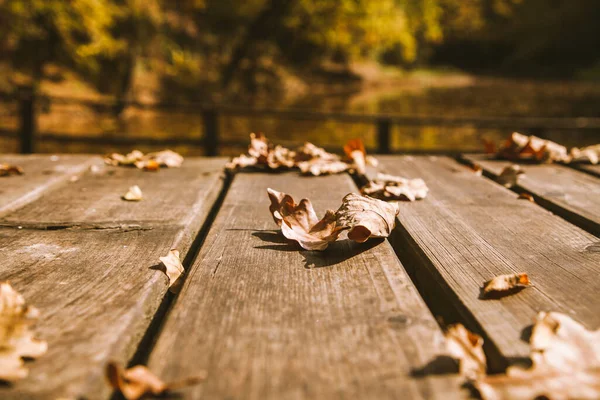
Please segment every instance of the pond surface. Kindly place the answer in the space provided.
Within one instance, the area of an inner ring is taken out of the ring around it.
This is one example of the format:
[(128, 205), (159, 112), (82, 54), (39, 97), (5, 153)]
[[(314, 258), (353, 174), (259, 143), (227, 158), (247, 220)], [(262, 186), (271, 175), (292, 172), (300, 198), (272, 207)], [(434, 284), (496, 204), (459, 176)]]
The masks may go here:
[[(568, 82), (548, 82), (469, 77), (460, 75), (450, 77), (424, 76), (382, 85), (370, 85), (359, 91), (337, 87), (334, 92), (316, 95), (307, 95), (291, 103), (266, 105), (271, 107), (373, 114), (380, 113), (417, 116), (488, 117), (493, 116), (516, 117), (600, 117), (600, 83)], [(129, 108), (118, 118), (83, 106), (54, 104), (42, 111), (38, 122), (41, 131), (72, 135), (101, 136), (111, 137), (119, 136), (165, 138), (176, 136), (201, 141), (203, 135), (201, 115), (177, 112), (161, 112)], [(319, 122), (286, 120), (262, 117), (228, 117), (220, 117), (219, 128), (224, 140), (241, 142), (221, 149), (223, 155), (234, 155), (244, 150), (249, 132), (264, 132), (272, 141), (293, 147), (305, 141), (332, 148), (339, 148), (349, 138), (362, 137), (368, 147), (376, 148), (375, 127), (369, 124), (353, 124), (330, 121)], [(499, 142), (510, 134), (511, 130), (477, 129), (468, 126), (455, 128), (394, 126), (392, 130), (393, 151), (404, 152), (450, 151), (477, 151), (481, 149), (481, 139), (485, 137)], [(548, 138), (569, 146), (579, 146), (600, 143), (600, 131), (557, 131), (549, 130), (546, 134)], [(39, 143), (38, 152), (80, 152), (99, 153), (131, 150), (127, 148), (84, 144), (75, 142), (67, 144)], [(15, 129), (18, 125), (15, 107), (4, 105), (0, 113), (0, 127)], [(17, 151), (17, 140), (1, 138), (2, 152)], [(204, 152), (201, 148), (178, 146), (173, 148), (187, 155), (199, 155)], [(150, 151), (151, 147), (140, 146), (141, 150)]]

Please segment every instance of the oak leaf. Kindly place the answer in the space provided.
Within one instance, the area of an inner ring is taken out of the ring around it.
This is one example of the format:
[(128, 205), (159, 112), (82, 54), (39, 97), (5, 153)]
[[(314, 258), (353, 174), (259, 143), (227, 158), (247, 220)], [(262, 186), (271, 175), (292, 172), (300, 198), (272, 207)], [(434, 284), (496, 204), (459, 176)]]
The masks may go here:
[(21, 167), (4, 163), (0, 163), (0, 176), (19, 175), (23, 175), (24, 171)]
[(142, 200), (142, 192), (138, 185), (134, 185), (129, 188), (128, 191), (122, 198), (127, 201), (138, 201)]
[(402, 177), (378, 173), (375, 179), (371, 181), (361, 189), (361, 193), (384, 200), (404, 200), (413, 201), (425, 198), (428, 192), (428, 188), (423, 180), (419, 178), (414, 179), (410, 179)]
[(24, 365), (22, 357), (36, 358), (44, 354), (47, 350), (46, 342), (35, 339), (29, 327), (39, 318), (39, 311), (35, 308), (26, 304), (24, 298), (12, 288), (8, 282), (0, 283), (0, 380), (7, 381), (15, 381), (24, 378), (28, 375), (28, 370)]
[(483, 294), (487, 296), (491, 295), (493, 293), (504, 293), (509, 294), (513, 290), (525, 287), (530, 286), (530, 281), (528, 275), (525, 273), (514, 274), (500, 275), (495, 277), (489, 281), (484, 284), (483, 290)]
[(136, 400), (148, 395), (159, 396), (179, 388), (199, 383), (206, 378), (204, 374), (194, 377), (187, 378), (181, 381), (169, 383), (164, 382), (146, 367), (142, 365), (138, 365), (128, 369), (124, 369), (115, 362), (109, 362), (106, 367), (106, 376), (108, 381), (112, 388), (118, 391), (128, 400)]
[(169, 290), (172, 292), (177, 292), (180, 286), (178, 281), (181, 276), (184, 272), (184, 268), (179, 257), (179, 251), (175, 249), (171, 249), (167, 255), (159, 258), (159, 259), (165, 267), (165, 272), (169, 279)]

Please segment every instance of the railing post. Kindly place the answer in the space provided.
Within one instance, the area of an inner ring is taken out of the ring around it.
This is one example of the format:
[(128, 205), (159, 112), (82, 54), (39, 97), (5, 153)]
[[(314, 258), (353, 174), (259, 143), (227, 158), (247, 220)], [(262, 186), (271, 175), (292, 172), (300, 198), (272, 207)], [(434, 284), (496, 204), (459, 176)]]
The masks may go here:
[(377, 150), (379, 154), (391, 154), (391, 137), (390, 133), (391, 129), (391, 120), (387, 118), (379, 118), (376, 123), (377, 125), (377, 140), (378, 148)]
[(35, 148), (34, 144), (35, 138), (36, 123), (34, 106), (35, 100), (35, 96), (33, 87), (19, 87), (19, 103), (20, 125), (20, 152), (23, 154), (28, 154), (33, 153)]
[(205, 152), (207, 156), (217, 156), (219, 153), (219, 142), (218, 119), (217, 111), (214, 109), (206, 109), (202, 111), (203, 124), (204, 128), (204, 142)]

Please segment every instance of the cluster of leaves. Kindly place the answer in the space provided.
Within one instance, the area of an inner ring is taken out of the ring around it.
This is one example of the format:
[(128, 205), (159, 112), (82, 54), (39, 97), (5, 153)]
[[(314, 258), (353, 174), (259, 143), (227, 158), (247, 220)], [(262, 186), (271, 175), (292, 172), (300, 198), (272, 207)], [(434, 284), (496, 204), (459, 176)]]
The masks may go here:
[(0, 163), (0, 176), (21, 175), (25, 172), (24, 171), (22, 167), (14, 165), (4, 163)]
[(497, 149), (495, 143), (485, 140), (484, 143), (487, 154), (494, 154), (499, 158), (515, 161), (556, 162), (570, 163), (573, 162), (587, 162), (593, 164), (597, 164), (600, 156), (600, 144), (581, 148), (572, 148), (569, 152), (566, 147), (552, 141), (539, 138), (535, 136), (528, 136), (515, 132), (513, 132), (503, 145)]
[(600, 330), (590, 331), (567, 315), (555, 312), (540, 312), (535, 321), (530, 339), (530, 357), (533, 365), (529, 368), (510, 366), (504, 375), (486, 375), (486, 358), (483, 348), (483, 338), (469, 331), (460, 324), (451, 326), (445, 334), (449, 353), (459, 361), (461, 375), (466, 378), (468, 383), (478, 390), (484, 400), (508, 399), (525, 400), (542, 398), (555, 399), (596, 399), (600, 397)]
[(134, 166), (139, 169), (147, 171), (158, 171), (160, 167), (179, 168), (183, 162), (183, 157), (179, 154), (170, 150), (165, 150), (144, 155), (140, 150), (134, 150), (133, 151), (125, 155), (114, 153), (105, 156), (104, 160), (106, 164), (114, 166)]

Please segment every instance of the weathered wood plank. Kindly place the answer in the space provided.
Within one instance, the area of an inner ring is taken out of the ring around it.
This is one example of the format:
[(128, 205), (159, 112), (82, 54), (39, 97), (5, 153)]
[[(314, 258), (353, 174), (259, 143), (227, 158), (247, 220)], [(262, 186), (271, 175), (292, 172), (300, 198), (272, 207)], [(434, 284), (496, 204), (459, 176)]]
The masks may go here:
[(264, 399), (367, 398), (454, 398), (463, 394), (459, 392), (460, 381), (453, 376), (419, 378), (411, 377), (410, 373), (428, 363), (444, 350), (441, 332), (386, 240), (374, 240), (361, 244), (344, 240), (333, 243), (324, 253), (303, 251), (294, 243), (288, 243), (278, 231), (268, 211), (267, 187), (293, 194), (299, 202), (300, 197), (310, 198), (318, 212), (338, 207), (344, 194), (357, 190), (348, 176), (342, 175), (307, 179), (293, 174), (237, 174), (205, 242), (171, 311), (149, 360), (150, 368), (168, 381), (208, 370), (208, 379), (203, 384), (186, 389), (183, 394), (187, 398), (219, 399), (226, 398)]
[(600, 177), (600, 164), (596, 165), (587, 164), (581, 163), (574, 163), (569, 166), (571, 166), (584, 172)]
[(17, 209), (37, 199), (46, 192), (63, 184), (73, 177), (80, 176), (92, 163), (102, 163), (100, 158), (87, 155), (63, 155), (59, 156), (43, 155), (24, 155), (2, 154), (0, 158), (0, 162), (17, 165), (24, 169), (25, 174), (4, 177), (0, 177), (0, 216)]
[[(485, 336), (492, 369), (501, 369), (509, 359), (525, 357), (529, 354), (527, 340), (522, 340), (538, 311), (560, 311), (571, 315), (588, 327), (595, 329), (600, 325), (600, 299), (597, 294), (600, 290), (600, 280), (596, 278), (600, 272), (600, 243), (597, 238), (526, 200), (518, 200), (516, 194), (488, 179), (476, 176), (470, 169), (450, 159), (441, 157), (380, 157), (381, 168), (390, 173), (411, 177), (422, 177), (430, 189), (428, 198), (412, 203), (402, 203), (399, 217), (400, 225), (391, 240), (402, 261), (426, 299), (441, 306), (451, 319), (459, 320)], [(527, 271), (534, 285), (514, 295), (495, 300), (480, 300), (480, 290), (484, 282), (497, 275)]]
[[(521, 168), (526, 173), (518, 178), (518, 184), (514, 186), (515, 190), (529, 192), (539, 204), (544, 207), (596, 235), (600, 237), (600, 179), (585, 173), (564, 166), (553, 164), (520, 164)], [(492, 160), (486, 155), (465, 155), (463, 158), (482, 167), (486, 173), (493, 177), (497, 177), (505, 167), (511, 165), (511, 162), (500, 160)]]
[[(167, 293), (168, 281), (164, 273), (152, 267), (159, 264), (158, 258), (174, 247), (181, 251), (181, 258), (194, 256), (194, 241), (221, 192), (223, 159), (210, 160), (186, 160), (182, 169), (162, 170), (156, 174), (126, 168), (108, 169), (98, 174), (86, 173), (79, 181), (49, 193), (37, 201), (7, 216), (0, 231), (0, 244), (4, 257), (0, 280), (8, 280), (31, 303), (40, 309), (41, 317), (37, 329), (39, 336), (48, 341), (49, 353), (30, 364), (30, 376), (10, 387), (0, 387), (0, 398), (107, 398), (111, 392), (104, 379), (104, 366), (108, 360), (116, 360), (125, 364), (130, 360)], [(136, 203), (127, 203), (119, 198), (123, 187), (142, 181), (146, 187), (146, 199)], [(60, 226), (52, 226), (57, 221), (64, 224)]]

